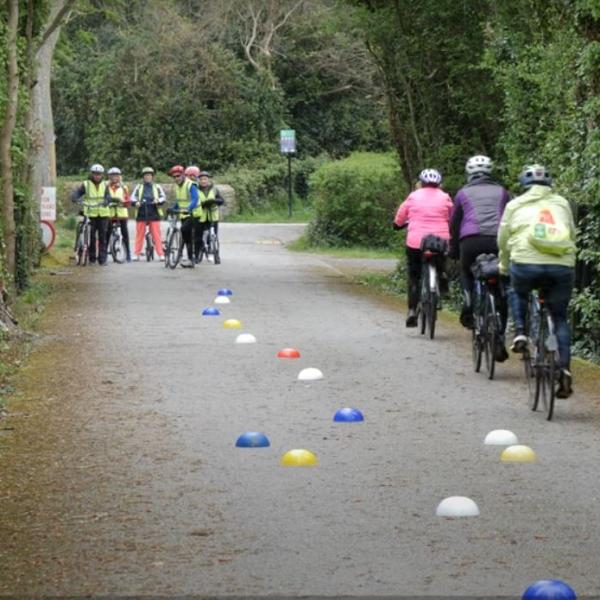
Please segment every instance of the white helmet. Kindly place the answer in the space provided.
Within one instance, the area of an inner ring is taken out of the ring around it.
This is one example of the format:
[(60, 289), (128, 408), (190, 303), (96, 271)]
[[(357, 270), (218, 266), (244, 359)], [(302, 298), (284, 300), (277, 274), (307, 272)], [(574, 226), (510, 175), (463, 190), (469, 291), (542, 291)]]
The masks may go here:
[(424, 169), (419, 175), (419, 179), (422, 184), (429, 185), (439, 186), (442, 181), (442, 176), (438, 170), (432, 169)]
[(121, 175), (121, 171), (120, 169), (116, 167), (113, 167), (108, 170), (108, 175), (112, 175), (116, 174)]
[(104, 168), (101, 164), (95, 163), (97, 164), (93, 164), (90, 168), (90, 172), (93, 173), (98, 173), (103, 174), (104, 172)]
[(492, 160), (488, 157), (484, 155), (477, 155), (468, 159), (465, 168), (467, 175), (481, 174), (491, 174), (493, 166)]
[(539, 184), (549, 186), (552, 184), (552, 179), (547, 169), (543, 165), (537, 164), (525, 166), (519, 177), (520, 184), (524, 187), (529, 187), (534, 184)]

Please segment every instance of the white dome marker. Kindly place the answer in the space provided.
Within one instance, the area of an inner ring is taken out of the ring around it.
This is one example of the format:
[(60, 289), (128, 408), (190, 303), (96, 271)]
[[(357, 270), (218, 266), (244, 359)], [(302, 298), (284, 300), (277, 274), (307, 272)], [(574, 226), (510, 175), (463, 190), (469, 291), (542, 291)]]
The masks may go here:
[(484, 445), (504, 445), (509, 446), (518, 444), (518, 439), (516, 435), (512, 432), (508, 430), (498, 429), (500, 430), (494, 430), (488, 433), (484, 441)]
[(315, 368), (304, 368), (298, 375), (298, 381), (313, 381), (323, 379), (323, 373), (319, 369)]
[(480, 513), (477, 504), (469, 498), (460, 496), (453, 496), (445, 499), (439, 504), (436, 511), (436, 515), (442, 517), (460, 517), (479, 516)]

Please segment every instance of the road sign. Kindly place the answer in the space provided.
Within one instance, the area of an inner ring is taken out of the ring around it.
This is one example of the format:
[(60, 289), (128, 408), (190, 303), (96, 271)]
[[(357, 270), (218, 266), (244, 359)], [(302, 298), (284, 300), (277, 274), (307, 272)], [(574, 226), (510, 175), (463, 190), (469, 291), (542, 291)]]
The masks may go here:
[(52, 222), (44, 220), (40, 222), (40, 226), (42, 233), (42, 239), (44, 245), (47, 251), (52, 247), (55, 241), (56, 234), (54, 226)]
[(281, 129), (280, 132), (280, 152), (283, 154), (296, 154), (296, 141), (295, 130), (291, 129)]
[(42, 187), (42, 192), (40, 202), (40, 219), (47, 221), (56, 221), (56, 187)]

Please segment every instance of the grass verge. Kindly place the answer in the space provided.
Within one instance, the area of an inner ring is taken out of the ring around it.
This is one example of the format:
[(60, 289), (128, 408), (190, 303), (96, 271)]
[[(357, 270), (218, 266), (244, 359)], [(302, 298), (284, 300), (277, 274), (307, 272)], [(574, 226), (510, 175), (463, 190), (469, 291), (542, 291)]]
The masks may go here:
[(233, 215), (228, 215), (225, 220), (228, 222), (257, 223), (306, 223), (310, 221), (314, 214), (312, 208), (303, 206), (297, 206), (293, 208), (292, 217), (289, 217), (287, 207), (271, 208), (267, 210), (262, 210), (254, 212), (246, 212)]
[(8, 395), (13, 391), (12, 378), (21, 366), (31, 347), (31, 337), (28, 333), (34, 331), (47, 303), (53, 288), (50, 272), (58, 267), (68, 266), (72, 248), (73, 232), (69, 228), (71, 223), (56, 223), (57, 235), (55, 244), (51, 251), (42, 256), (41, 265), (33, 275), (29, 287), (20, 294), (12, 307), (12, 311), (17, 321), (22, 334), (12, 338), (0, 337), (0, 418)]
[(346, 247), (338, 247), (316, 246), (310, 244), (305, 236), (302, 236), (295, 241), (285, 246), (291, 251), (312, 253), (317, 254), (322, 254), (335, 257), (346, 258), (369, 259), (394, 259), (398, 258), (398, 254), (397, 250), (385, 249), (367, 248), (358, 246)]

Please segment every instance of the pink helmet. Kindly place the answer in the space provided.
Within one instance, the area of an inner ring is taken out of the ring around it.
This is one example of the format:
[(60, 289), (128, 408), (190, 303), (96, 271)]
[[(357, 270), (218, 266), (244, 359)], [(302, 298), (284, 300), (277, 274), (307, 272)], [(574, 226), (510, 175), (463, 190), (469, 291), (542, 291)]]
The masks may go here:
[(199, 167), (195, 166), (188, 166), (185, 170), (185, 175), (189, 177), (198, 177), (200, 173), (200, 171)]

